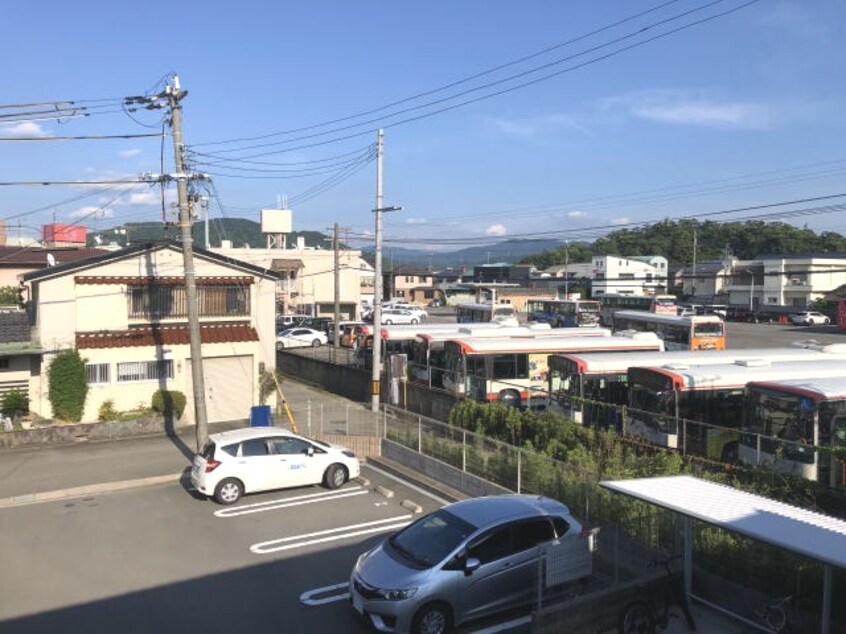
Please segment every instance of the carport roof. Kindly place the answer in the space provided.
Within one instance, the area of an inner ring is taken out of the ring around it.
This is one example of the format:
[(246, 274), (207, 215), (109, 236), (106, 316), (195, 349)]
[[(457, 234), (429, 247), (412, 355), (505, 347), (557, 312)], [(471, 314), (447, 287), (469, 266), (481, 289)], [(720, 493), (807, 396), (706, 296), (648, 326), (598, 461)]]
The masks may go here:
[(846, 521), (779, 502), (760, 496), (690, 476), (672, 476), (601, 482), (603, 487), (749, 537), (808, 557), (846, 570)]

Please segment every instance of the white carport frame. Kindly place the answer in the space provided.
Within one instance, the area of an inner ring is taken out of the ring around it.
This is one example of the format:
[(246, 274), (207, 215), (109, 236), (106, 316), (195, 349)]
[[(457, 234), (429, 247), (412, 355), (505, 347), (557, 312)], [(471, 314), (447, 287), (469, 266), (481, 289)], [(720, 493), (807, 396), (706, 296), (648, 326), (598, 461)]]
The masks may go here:
[(846, 568), (846, 521), (837, 519), (732, 488), (690, 476), (673, 476), (600, 482), (603, 487), (678, 513), (683, 516), (684, 536), (684, 549), (683, 558), (685, 590), (688, 596), (704, 603), (708, 602), (692, 594), (692, 519), (698, 520), (804, 556), (822, 563), (824, 568), (824, 579), (821, 634), (830, 634), (832, 567)]

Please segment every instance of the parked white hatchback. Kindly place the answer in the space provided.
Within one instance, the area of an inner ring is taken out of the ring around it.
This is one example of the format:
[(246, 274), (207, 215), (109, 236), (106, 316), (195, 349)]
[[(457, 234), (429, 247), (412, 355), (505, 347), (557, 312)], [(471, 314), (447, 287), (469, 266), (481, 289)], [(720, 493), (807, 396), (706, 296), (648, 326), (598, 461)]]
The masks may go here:
[(352, 451), (342, 446), (304, 437), (282, 428), (266, 427), (252, 427), (213, 434), (194, 458), (191, 476), (192, 485), (202, 494), (214, 498), (219, 504), (234, 504), (243, 494), (291, 487), (321, 484), (333, 490), (361, 473), (359, 461)]

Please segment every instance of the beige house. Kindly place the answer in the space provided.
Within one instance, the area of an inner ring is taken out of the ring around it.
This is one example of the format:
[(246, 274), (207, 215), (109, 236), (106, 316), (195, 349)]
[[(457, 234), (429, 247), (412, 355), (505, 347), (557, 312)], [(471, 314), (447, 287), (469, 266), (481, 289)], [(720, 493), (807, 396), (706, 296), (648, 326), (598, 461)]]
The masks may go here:
[[(52, 417), (46, 372), (57, 352), (76, 348), (85, 360), (89, 387), (82, 421), (97, 421), (99, 408), (109, 400), (121, 412), (150, 404), (153, 393), (159, 389), (178, 390), (187, 395), (186, 419), (193, 423), (193, 404), (190, 351), (182, 249), (179, 245), (167, 244), (140, 244), (88, 259), (60, 265), (23, 275), (24, 282), (30, 286), (30, 320), (43, 355), (38, 372), (34, 372), (30, 382), (30, 409), (43, 416)], [(209, 422), (246, 418), (252, 405), (258, 404), (258, 374), (275, 369), (275, 307), (277, 275), (254, 265), (196, 248), (194, 258), (197, 283), (207, 409)]]
[[(212, 248), (211, 252), (243, 261), (261, 269), (278, 273), (277, 302), (279, 314), (293, 313), (317, 316), (330, 316), (334, 314), (335, 272), (335, 255), (333, 250), (301, 247), (260, 249), (254, 248), (235, 248), (225, 246), (220, 248)], [(339, 255), (339, 270), (340, 304), (342, 319), (356, 319), (359, 315), (362, 290), (362, 276), (360, 251), (340, 250)]]

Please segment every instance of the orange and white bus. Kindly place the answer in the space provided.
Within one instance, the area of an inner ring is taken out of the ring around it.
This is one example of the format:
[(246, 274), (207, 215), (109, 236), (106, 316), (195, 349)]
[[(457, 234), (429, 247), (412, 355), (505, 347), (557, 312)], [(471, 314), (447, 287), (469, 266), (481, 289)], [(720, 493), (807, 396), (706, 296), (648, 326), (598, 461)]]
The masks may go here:
[(677, 314), (677, 300), (675, 296), (659, 294), (648, 296), (644, 296), (608, 293), (594, 297), (600, 304), (600, 316), (602, 324), (610, 325), (616, 312), (622, 310), (640, 310), (660, 314), (673, 315)]
[(667, 350), (723, 350), (726, 346), (725, 324), (718, 315), (702, 315), (688, 316), (664, 315), (641, 311), (618, 311), (613, 318), (613, 331), (633, 330), (647, 332), (653, 332), (664, 341)]
[(546, 399), (548, 376), (548, 356), (555, 354), (584, 351), (630, 351), (663, 350), (663, 342), (651, 333), (636, 333), (632, 332), (605, 336), (586, 336), (539, 337), (528, 339), (498, 338), (459, 338), (446, 341), (444, 345), (444, 388), (458, 395), (464, 395), (479, 401), (499, 401), (513, 406), (531, 405), (537, 399)]

